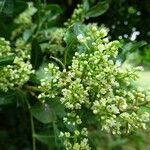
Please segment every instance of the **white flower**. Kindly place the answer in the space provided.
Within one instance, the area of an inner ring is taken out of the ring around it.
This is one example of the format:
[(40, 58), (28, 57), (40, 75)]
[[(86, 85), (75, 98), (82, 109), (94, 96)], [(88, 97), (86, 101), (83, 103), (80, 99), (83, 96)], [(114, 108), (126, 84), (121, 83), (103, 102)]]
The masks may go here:
[(81, 34), (80, 33), (77, 37), (78, 41), (82, 43), (86, 41), (85, 37)]
[(149, 122), (150, 120), (150, 114), (148, 112), (144, 112), (141, 116), (142, 121), (147, 122)]

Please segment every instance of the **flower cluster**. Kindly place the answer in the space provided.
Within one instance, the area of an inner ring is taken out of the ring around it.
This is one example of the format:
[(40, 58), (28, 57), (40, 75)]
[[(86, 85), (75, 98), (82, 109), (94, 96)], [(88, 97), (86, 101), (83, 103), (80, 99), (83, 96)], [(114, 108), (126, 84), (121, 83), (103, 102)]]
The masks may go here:
[(22, 31), (26, 29), (31, 27), (33, 24), (32, 20), (32, 16), (36, 13), (37, 9), (34, 7), (32, 2), (29, 2), (28, 5), (27, 9), (20, 14), (16, 19), (15, 17), (14, 23), (20, 26), (15, 30), (12, 32), (12, 39), (18, 35), (18, 34), (22, 33)]
[[(141, 107), (149, 103), (150, 99), (150, 92), (146, 93), (139, 88), (133, 88), (132, 84), (138, 77), (137, 72), (142, 69), (140, 67), (134, 68), (123, 66), (120, 62), (116, 60), (119, 46), (119, 42), (115, 41), (109, 42), (109, 40), (106, 36), (108, 31), (105, 27), (99, 27), (95, 24), (90, 24), (85, 27), (85, 31), (83, 34), (79, 34), (77, 37), (79, 44), (79, 48), (83, 47), (82, 48), (83, 52), (76, 52), (72, 60), (72, 65), (67, 67), (67, 69), (60, 72), (58, 68), (51, 64), (52, 67), (45, 69), (50, 71), (50, 74), (55, 81), (45, 81), (45, 80), (41, 82), (41, 87), (45, 86), (45, 90), (47, 94), (46, 97), (54, 97), (59, 95), (60, 101), (65, 107), (68, 112), (64, 119), (64, 123), (67, 126), (71, 126), (71, 131), (69, 127), (65, 132), (60, 132), (60, 137), (64, 138), (64, 144), (68, 150), (77, 149), (81, 149), (86, 150), (90, 149), (90, 148), (87, 142), (88, 130), (85, 135), (81, 133), (84, 128), (88, 129), (88, 124), (84, 123), (84, 119), (82, 115), (87, 110), (92, 113), (94, 117), (99, 123), (101, 129), (114, 134), (128, 133), (133, 130), (139, 128), (146, 128), (146, 124), (149, 120), (149, 113), (141, 111)], [(45, 97), (45, 92), (42, 92), (39, 96)], [(55, 73), (52, 74), (53, 69)], [(51, 94), (54, 92), (55, 90), (55, 94)]]
[(0, 53), (1, 57), (14, 56), (14, 59), (11, 64), (8, 64), (4, 66), (1, 66), (0, 71), (0, 77), (1, 75), (0, 82), (0, 89), (4, 91), (7, 91), (8, 89), (12, 89), (12, 88), (17, 86), (21, 86), (26, 82), (29, 80), (29, 76), (32, 72), (33, 73), (31, 64), (30, 63), (28, 58), (20, 54), (24, 54), (23, 50), (22, 50), (19, 48), (12, 49), (9, 42), (4, 39), (5, 38), (0, 38)]
[[(63, 96), (60, 101), (64, 104), (65, 104), (66, 108), (73, 110), (76, 109), (81, 109), (81, 106), (87, 103), (88, 103), (89, 99), (88, 101), (88, 94), (87, 89), (86, 91), (81, 83), (81, 79), (78, 78), (74, 81), (70, 81), (72, 82), (67, 84), (69, 84), (68, 88), (64, 88), (62, 91)], [(81, 92), (78, 92), (79, 91)]]
[(31, 2), (29, 3), (28, 4), (28, 8), (22, 13), (14, 20), (15, 23), (19, 24), (30, 25), (28, 24), (32, 25), (32, 16), (37, 10), (33, 5), (33, 3)]
[[(43, 30), (39, 32), (38, 40), (41, 41), (40, 48), (41, 46), (42, 51), (46, 53), (50, 53), (54, 55), (56, 55), (60, 53), (61, 54), (63, 54), (64, 50), (63, 43), (63, 39), (65, 31), (64, 28), (53, 28), (51, 29), (46, 31), (46, 34), (44, 30), (44, 33)], [(44, 41), (49, 41), (47, 42), (42, 42)]]
[(66, 117), (63, 118), (63, 120), (65, 125), (73, 131), (69, 132), (70, 131), (62, 132), (61, 130), (59, 137), (64, 140), (64, 143), (65, 149), (70, 150), (89, 150), (91, 149), (88, 143), (88, 133), (87, 128), (81, 126), (82, 124), (81, 118), (73, 111), (68, 113), (67, 113)]
[(31, 43), (26, 43), (22, 38), (18, 38), (15, 43), (15, 48), (16, 46), (15, 50), (18, 56), (19, 57), (20, 57), (26, 60), (29, 60), (31, 56), (30, 57), (31, 51)]
[(83, 7), (83, 5), (78, 4), (76, 9), (74, 9), (74, 11), (71, 17), (71, 18), (68, 19), (67, 22), (64, 23), (65, 26), (69, 26), (73, 24), (73, 23), (80, 22), (84, 22), (85, 16), (85, 11)]
[[(137, 90), (132, 90), (130, 86), (131, 83), (138, 78), (137, 72), (141, 69), (140, 67), (134, 68), (126, 67), (122, 67), (115, 59), (117, 55), (118, 51), (118, 47), (119, 45), (118, 41), (109, 42), (105, 37), (107, 34), (107, 30), (103, 28), (99, 28), (95, 25), (88, 25), (87, 28), (87, 35), (80, 35), (77, 37), (80, 43), (86, 48), (86, 52), (82, 53), (83, 54), (76, 53), (76, 57), (73, 59), (72, 70), (76, 77), (80, 74), (83, 74), (79, 77), (82, 79), (82, 85), (87, 89), (88, 86), (88, 92), (90, 96), (90, 105), (89, 109), (91, 109), (101, 123), (102, 129), (103, 129), (114, 134), (118, 134), (122, 133), (122, 129), (125, 128), (128, 132), (136, 128), (141, 127), (145, 128), (145, 124), (149, 119), (148, 113), (143, 113), (139, 112), (141, 104), (149, 102), (144, 93)], [(74, 68), (74, 61), (79, 62)], [(140, 117), (143, 115), (148, 117)]]
[(39, 94), (38, 98), (42, 100), (44, 102), (46, 98), (55, 98), (60, 92), (59, 93), (59, 88), (58, 81), (61, 75), (61, 72), (59, 71), (59, 67), (58, 67), (52, 63), (50, 63), (47, 68), (44, 68), (45, 73), (47, 76), (43, 79), (41, 79), (41, 84), (38, 88), (40, 89), (38, 90), (44, 91), (40, 94)]
[(5, 40), (5, 39), (1, 37), (0, 40), (0, 57), (3, 56), (9, 56), (14, 54), (11, 52), (10, 42)]

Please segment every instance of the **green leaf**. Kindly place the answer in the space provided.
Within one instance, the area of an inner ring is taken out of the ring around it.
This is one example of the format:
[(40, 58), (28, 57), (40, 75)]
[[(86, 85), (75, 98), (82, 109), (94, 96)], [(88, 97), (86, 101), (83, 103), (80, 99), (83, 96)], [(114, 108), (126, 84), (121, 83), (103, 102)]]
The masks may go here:
[(25, 1), (19, 0), (15, 0), (14, 3), (14, 11), (13, 16), (16, 17), (28, 7), (28, 5)]
[(41, 49), (37, 40), (35, 39), (33, 39), (32, 43), (31, 58), (31, 63), (34, 69), (37, 69), (40, 65), (41, 64), (43, 55)]
[(48, 104), (50, 108), (54, 110), (55, 114), (62, 118), (63, 117), (64, 117), (66, 113), (65, 114), (65, 109), (64, 105), (62, 105), (60, 101), (58, 100), (60, 99), (56, 99), (52, 100), (52, 99), (48, 101), (47, 100), (47, 104)]
[(40, 84), (40, 80), (45, 78), (49, 78), (47, 79), (51, 80), (51, 74), (47, 73), (45, 73), (44, 68), (47, 68), (48, 66), (49, 61), (43, 61), (41, 65), (39, 67), (35, 72), (35, 74), (32, 74), (30, 77), (29, 81), (35, 84), (35, 85), (39, 85)]
[(123, 46), (121, 48), (121, 52), (118, 56), (118, 57), (123, 63), (125, 61), (130, 54), (148, 43), (144, 42), (146, 41), (142, 41), (138, 42), (130, 42), (123, 44)]
[(56, 115), (53, 109), (50, 108), (49, 105), (48, 105), (44, 103), (37, 103), (36, 105), (32, 106), (31, 111), (32, 114), (36, 119), (42, 123), (46, 124), (49, 123), (56, 121)]
[(110, 2), (112, 1), (109, 0), (104, 0), (106, 1), (101, 1), (99, 2), (91, 8), (89, 10), (86, 14), (87, 19), (89, 17), (95, 17), (99, 16), (103, 14), (108, 10)]
[(139, 112), (146, 112), (150, 113), (150, 107), (146, 106), (142, 106), (142, 108), (141, 106)]
[(27, 93), (24, 91), (20, 90), (16, 90), (15, 93), (15, 97), (17, 106), (20, 107), (18, 106), (22, 106), (27, 105), (25, 103), (27, 102), (25, 102), (27, 98)]
[(79, 23), (76, 23), (72, 25), (67, 31), (65, 35), (64, 41), (65, 40), (67, 47), (66, 45), (65, 52), (65, 58), (67, 63), (69, 64), (71, 61), (74, 54), (77, 50), (78, 43), (77, 38), (77, 36), (80, 34), (84, 34), (85, 28), (84, 30), (84, 25), (83, 25)]
[(87, 12), (89, 9), (89, 4), (88, 0), (83, 0), (83, 9)]
[(45, 129), (44, 132), (36, 134), (34, 134), (34, 137), (40, 142), (48, 146), (49, 148), (47, 149), (51, 150), (56, 149), (56, 147), (59, 149), (63, 148), (62, 147), (61, 139), (58, 139), (58, 136), (60, 135), (55, 135), (55, 132), (52, 132), (56, 129), (48, 128), (50, 129)]
[(34, 16), (36, 19), (35, 18), (36, 22), (34, 23), (36, 23), (38, 27), (37, 31), (38, 29), (38, 32), (47, 26), (49, 26), (53, 25), (53, 24), (56, 20), (56, 19), (63, 11), (60, 6), (53, 4), (42, 5), (38, 4), (37, 6), (38, 10)]
[(41, 82), (40, 81), (35, 74), (31, 74), (30, 77), (29, 82), (30, 82), (35, 85), (39, 85)]
[(12, 64), (15, 58), (15, 56), (1, 56), (0, 59), (0, 66), (4, 66), (7, 65)]
[(7, 16), (11, 16), (13, 13), (14, 8), (14, 4), (12, 0), (1, 0), (0, 3), (0, 13), (3, 13), (7, 15)]
[(84, 25), (83, 25), (80, 23), (76, 23), (72, 25), (67, 31), (65, 35), (65, 38), (64, 39), (67, 44), (68, 45), (72, 44), (73, 40), (75, 44), (77, 41), (77, 36), (80, 34), (84, 34), (82, 33), (86, 30), (84, 30)]
[(23, 34), (23, 40), (26, 42), (30, 39), (33, 33), (33, 31), (29, 29), (28, 29), (24, 31)]
[(123, 48), (126, 50), (124, 51), (134, 51), (143, 46), (147, 44), (147, 42), (143, 41), (139, 41), (141, 42), (134, 42), (130, 43), (132, 42), (125, 44)]
[(62, 13), (63, 11), (61, 7), (59, 5), (55, 4), (50, 4), (46, 5), (46, 6), (45, 10), (50, 10), (56, 13)]
[(0, 96), (0, 106), (12, 104), (15, 102), (16, 102), (15, 95), (14, 93), (1, 93)]
[(54, 145), (54, 134), (53, 136), (42, 134), (35, 134), (34, 137), (39, 141), (42, 143), (46, 144), (50, 144), (50, 140), (52, 145), (53, 143)]
[(46, 78), (48, 78), (50, 80), (51, 79), (51, 75), (49, 73), (45, 73), (44, 68), (47, 68), (48, 66), (49, 61), (48, 63), (48, 61), (44, 61), (40, 66), (36, 72), (35, 73), (37, 79), (40, 80)]

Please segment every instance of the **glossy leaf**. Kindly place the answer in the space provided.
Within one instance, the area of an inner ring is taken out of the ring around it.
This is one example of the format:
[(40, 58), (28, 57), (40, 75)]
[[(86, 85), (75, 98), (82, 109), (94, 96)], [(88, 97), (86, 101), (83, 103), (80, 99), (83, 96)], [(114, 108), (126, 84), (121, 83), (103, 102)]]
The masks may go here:
[(80, 23), (76, 23), (72, 25), (67, 31), (65, 35), (64, 41), (65, 39), (66, 45), (67, 45), (65, 49), (66, 60), (69, 64), (71, 62), (71, 58), (73, 57), (75, 51), (77, 51), (78, 41), (77, 42), (77, 37), (79, 34), (83, 34), (84, 30), (84, 25), (81, 25)]
[(4, 93), (6, 94), (2, 93), (0, 95), (0, 106), (2, 106), (12, 104), (17, 101), (15, 99), (15, 94), (13, 93), (6, 93), (8, 94)]
[(44, 61), (40, 66), (36, 72), (35, 74), (38, 80), (39, 79), (40, 80), (46, 78), (50, 79), (52, 77), (50, 76), (52, 75), (45, 73), (44, 68), (48, 67), (48, 63), (50, 63), (48, 61)]
[(110, 0), (104, 0), (106, 1), (101, 1), (99, 2), (91, 8), (89, 10), (86, 14), (87, 19), (89, 17), (95, 17), (99, 16), (103, 14), (108, 10), (110, 2)]
[(132, 52), (136, 51), (143, 46), (147, 44), (146, 43), (145, 41), (141, 41), (139, 42), (132, 42), (126, 43), (121, 47), (121, 51), (119, 55), (118, 56), (118, 57), (123, 63), (127, 58)]
[(14, 56), (1, 56), (0, 59), (0, 66), (8, 65), (12, 64), (15, 58)]
[(55, 114), (62, 118), (63, 117), (64, 117), (66, 113), (65, 112), (64, 104), (63, 106), (60, 101), (57, 99), (52, 100), (52, 99), (48, 101), (47, 104), (48, 104), (50, 108), (54, 110)]
[(62, 13), (63, 11), (63, 10), (59, 5), (53, 4), (49, 4), (48, 6), (47, 4), (45, 10), (50, 10), (55, 12), (56, 13)]
[(46, 124), (49, 123), (56, 121), (56, 115), (53, 109), (50, 108), (47, 104), (39, 103), (37, 104), (31, 108), (32, 115), (39, 121), (42, 123)]
[(50, 62), (47, 61), (43, 61), (41, 65), (39, 67), (35, 72), (35, 74), (33, 74), (30, 76), (30, 80), (29, 81), (37, 85), (41, 84), (40, 83), (40, 80), (46, 78), (48, 78), (50, 80), (51, 79), (51, 75), (46, 73), (45, 74), (44, 68), (48, 67), (48, 63)]
[(40, 65), (42, 61), (41, 62), (42, 58), (42, 54), (41, 49), (37, 40), (35, 39), (33, 39), (32, 44), (31, 59), (31, 63), (33, 67), (33, 68), (37, 69)]
[(31, 37), (33, 33), (32, 30), (27, 29), (27, 31), (26, 29), (23, 33), (23, 39), (25, 42), (29, 40)]
[(150, 113), (150, 107), (146, 106), (142, 106), (139, 111), (140, 112), (146, 112)]

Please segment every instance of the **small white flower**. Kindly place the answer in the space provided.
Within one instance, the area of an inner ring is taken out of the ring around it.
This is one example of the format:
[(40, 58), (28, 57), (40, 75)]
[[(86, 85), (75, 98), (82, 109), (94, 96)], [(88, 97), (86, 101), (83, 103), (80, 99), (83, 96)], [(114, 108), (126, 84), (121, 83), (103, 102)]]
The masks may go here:
[(81, 34), (80, 33), (77, 37), (78, 41), (82, 43), (86, 41), (85, 37)]

